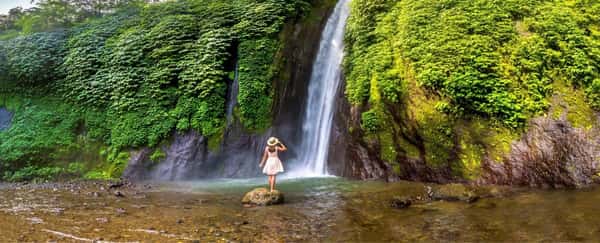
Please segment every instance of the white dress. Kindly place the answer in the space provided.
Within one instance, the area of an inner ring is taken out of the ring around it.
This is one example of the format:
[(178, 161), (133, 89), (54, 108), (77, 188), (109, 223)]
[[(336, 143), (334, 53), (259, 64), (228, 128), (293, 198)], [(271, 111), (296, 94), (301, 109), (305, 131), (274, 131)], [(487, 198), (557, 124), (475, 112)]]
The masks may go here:
[(284, 169), (281, 161), (278, 157), (278, 149), (277, 149), (273, 152), (269, 152), (268, 147), (264, 149), (268, 154), (268, 158), (263, 169), (263, 173), (269, 175), (276, 175), (277, 173), (284, 172)]

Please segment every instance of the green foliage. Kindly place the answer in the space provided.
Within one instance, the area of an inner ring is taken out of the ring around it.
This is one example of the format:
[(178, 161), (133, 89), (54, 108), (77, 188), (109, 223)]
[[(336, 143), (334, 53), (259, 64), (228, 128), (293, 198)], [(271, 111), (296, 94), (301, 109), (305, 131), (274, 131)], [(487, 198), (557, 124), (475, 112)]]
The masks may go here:
[(64, 80), (60, 81), (61, 92), (64, 96), (71, 97), (81, 104), (99, 106), (106, 105), (110, 97), (110, 90), (105, 81), (107, 78), (105, 70), (97, 70), (103, 67), (105, 53), (108, 52), (105, 42), (108, 38), (117, 33), (117, 31), (125, 25), (125, 21), (130, 13), (126, 12), (93, 21), (78, 27), (73, 30), (73, 34), (69, 40), (67, 46), (68, 52), (61, 66), (66, 76)]
[(369, 133), (374, 133), (381, 129), (382, 125), (382, 119), (377, 112), (378, 111), (371, 110), (364, 112), (361, 115), (361, 128), (365, 131)]
[(92, 169), (86, 172), (83, 176), (86, 179), (98, 179), (103, 180), (108, 179), (119, 178), (122, 174), (126, 167), (129, 159), (129, 152), (124, 152), (115, 147), (110, 147), (99, 152), (104, 157), (107, 159), (101, 163), (94, 165)]
[(564, 1), (552, 2), (513, 0), (500, 2), (487, 0), (469, 1), (409, 1), (357, 0), (352, 3), (353, 14), (349, 21), (346, 37), (348, 56), (345, 67), (348, 79), (346, 93), (351, 102), (357, 104), (369, 101), (371, 80), (377, 78), (384, 97), (393, 102), (404, 92), (401, 80), (412, 77), (399, 71), (398, 65), (409, 62), (419, 84), (448, 102), (445, 111), (458, 116), (475, 115), (496, 118), (509, 127), (521, 126), (528, 117), (545, 111), (549, 105), (545, 98), (551, 93), (551, 82), (558, 75), (565, 75), (574, 85), (586, 87), (590, 100), (598, 99), (598, 66), (598, 55), (600, 47), (598, 35), (598, 3), (591, 1)]
[(6, 131), (0, 133), (0, 163), (4, 168), (19, 167), (29, 165), (45, 164), (53, 161), (56, 157), (55, 148), (71, 146), (75, 140), (75, 132), (81, 117), (72, 107), (54, 99), (46, 98), (42, 99), (24, 99), (20, 101), (11, 101), (14, 103), (22, 103), (17, 107), (13, 107), (15, 112), (11, 127)]
[(159, 162), (165, 158), (166, 158), (166, 154), (159, 148), (157, 149), (155, 149), (153, 153), (150, 156), (150, 160), (154, 162)]
[(6, 71), (4, 79), (10, 79), (23, 85), (42, 84), (46, 84), (62, 77), (62, 73), (60, 72), (58, 67), (62, 63), (65, 50), (66, 34), (63, 32), (44, 32), (27, 36), (14, 38), (2, 44), (5, 51), (5, 57), (0, 59), (5, 59), (4, 65), (0, 64)]
[[(356, 0), (351, 3), (351, 12), (348, 21), (345, 39), (346, 45), (346, 57), (344, 63), (347, 79), (346, 90), (346, 94), (351, 103), (360, 104), (369, 100), (372, 79), (376, 79), (385, 90), (386, 97), (391, 101), (395, 102), (399, 101), (400, 95), (403, 91), (401, 79), (396, 72), (395, 67), (399, 63), (398, 56), (395, 56), (392, 44), (391, 33), (383, 33), (384, 30), (377, 30), (378, 25), (378, 21), (382, 16), (382, 14), (392, 6), (393, 2), (385, 0)], [(389, 31), (389, 27), (386, 27), (385, 31)], [(378, 89), (376, 93), (380, 93)]]
[[(0, 152), (6, 153), (0, 161), (12, 170), (28, 166), (47, 167), (57, 156), (58, 151), (76, 147), (75, 141), (78, 136), (102, 142), (109, 148), (102, 156), (107, 160), (86, 174), (86, 178), (105, 178), (118, 177), (127, 164), (129, 154), (124, 151), (132, 147), (155, 146), (176, 131), (196, 130), (209, 139), (211, 146), (219, 144), (224, 130), (227, 83), (235, 62), (239, 62), (240, 88), (238, 107), (242, 124), (251, 131), (269, 127), (273, 93), (271, 84), (274, 71), (273, 60), (280, 45), (278, 35), (286, 21), (300, 16), (310, 6), (302, 0), (229, 1), (219, 0), (212, 1), (186, 0), (144, 5), (119, 10), (98, 18), (102, 14), (86, 15), (80, 5), (60, 0), (42, 1), (44, 8), (38, 12), (25, 14), (17, 21), (22, 34), (75, 25), (64, 32), (35, 33), (0, 42), (0, 92), (18, 93), (22, 97), (32, 89), (35, 102), (15, 108), (15, 123), (10, 130), (0, 135)], [(43, 23), (44, 18), (61, 12), (54, 8), (60, 5), (75, 19), (56, 19)]]
[(146, 1), (142, 0), (97, 1), (83, 0), (40, 0), (35, 2), (36, 6), (30, 9), (24, 10), (20, 7), (16, 7), (10, 10), (6, 20), (0, 27), (0, 34), (7, 32), (25, 34), (31, 34), (37, 32), (50, 31), (62, 28), (67, 28), (91, 18), (100, 17), (106, 13), (110, 13), (120, 9), (126, 9), (142, 5)]
[(36, 179), (39, 180), (46, 180), (55, 179), (59, 174), (63, 173), (64, 169), (59, 167), (45, 167), (29, 166), (18, 170), (14, 172), (6, 172), (3, 177), (3, 180), (15, 182), (16, 181), (24, 181)]
[(277, 41), (270, 39), (260, 39), (256, 40), (248, 40), (241, 43), (239, 47), (239, 93), (238, 98), (240, 118), (245, 127), (251, 129), (262, 129), (266, 127), (270, 124), (270, 113), (272, 104), (273, 94), (271, 80), (273, 76), (273, 72), (271, 64), (278, 47)]
[[(600, 95), (600, 2), (584, 0), (535, 1), (515, 0), (500, 1), (486, 0), (401, 1), (381, 0), (353, 0), (347, 29), (345, 70), (347, 79), (346, 96), (352, 104), (374, 108), (362, 114), (361, 127), (366, 133), (366, 139), (372, 139), (376, 133), (379, 144), (389, 143), (389, 138), (382, 137), (387, 127), (395, 127), (403, 131), (397, 146), (402, 147), (410, 157), (421, 156), (430, 167), (451, 168), (459, 178), (474, 179), (478, 176), (481, 162), (485, 157), (500, 162), (503, 156), (510, 151), (510, 145), (530, 118), (544, 114), (551, 108), (553, 117), (557, 118), (563, 113), (560, 108), (567, 108), (566, 118), (578, 127), (592, 128), (594, 118), (592, 108), (600, 109)], [(372, 124), (386, 124), (383, 130)], [(386, 114), (396, 112), (394, 119)], [(417, 145), (419, 151), (413, 150), (412, 145)], [(392, 157), (382, 152), (382, 157)]]

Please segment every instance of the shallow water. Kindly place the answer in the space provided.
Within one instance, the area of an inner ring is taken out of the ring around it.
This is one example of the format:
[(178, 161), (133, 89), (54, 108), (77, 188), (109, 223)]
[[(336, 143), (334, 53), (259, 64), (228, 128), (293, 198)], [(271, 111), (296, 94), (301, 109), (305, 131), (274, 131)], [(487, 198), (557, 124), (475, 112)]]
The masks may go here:
[(600, 188), (554, 191), (532, 190), (512, 192), (501, 198), (485, 198), (473, 203), (440, 201), (413, 205), (407, 209), (393, 209), (389, 201), (395, 196), (417, 195), (424, 192), (426, 184), (403, 182), (394, 183), (350, 181), (336, 178), (290, 179), (281, 181), (277, 189), (285, 193), (286, 203), (278, 206), (245, 208), (239, 202), (245, 191), (264, 185), (265, 178), (247, 180), (219, 180), (153, 184), (149, 187), (142, 183), (133, 188), (121, 189), (125, 197), (117, 197), (107, 190), (108, 186), (104, 183), (83, 182), (79, 183), (17, 186), (13, 185), (0, 185), (0, 241), (48, 241), (102, 240), (115, 242), (148, 241), (175, 242), (199, 240), (203, 242), (249, 242), (260, 241), (279, 242), (314, 241), (339, 242), (389, 241), (415, 242), (446, 241), (594, 241), (600, 238)]

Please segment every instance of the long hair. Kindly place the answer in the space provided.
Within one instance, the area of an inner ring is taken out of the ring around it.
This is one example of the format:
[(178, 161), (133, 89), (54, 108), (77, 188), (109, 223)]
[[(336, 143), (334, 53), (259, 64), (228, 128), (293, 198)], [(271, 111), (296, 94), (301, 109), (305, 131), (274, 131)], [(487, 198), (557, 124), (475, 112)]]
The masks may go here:
[(276, 150), (276, 146), (274, 146), (268, 145), (267, 148), (268, 146), (268, 151), (271, 152), (275, 152)]

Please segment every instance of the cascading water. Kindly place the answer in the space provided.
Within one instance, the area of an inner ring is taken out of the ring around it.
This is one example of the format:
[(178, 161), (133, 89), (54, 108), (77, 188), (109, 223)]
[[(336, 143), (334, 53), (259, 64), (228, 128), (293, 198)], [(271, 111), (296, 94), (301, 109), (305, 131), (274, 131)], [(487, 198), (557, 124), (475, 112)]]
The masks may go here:
[(236, 62), (235, 66), (234, 75), (234, 79), (230, 87), (228, 98), (228, 102), (226, 112), (226, 117), (227, 127), (230, 127), (233, 121), (233, 112), (234, 108), (237, 103), (237, 97), (239, 89), (239, 80), (238, 63)]
[(8, 129), (10, 126), (12, 118), (12, 113), (7, 110), (3, 108), (0, 108), (0, 131), (2, 131)]
[[(267, 138), (272, 135), (281, 136), (284, 142), (290, 142), (290, 149), (296, 153), (283, 153), (282, 156), (297, 155), (296, 158), (283, 158), (287, 173), (283, 173), (282, 177), (300, 177), (323, 176), (327, 174), (326, 163), (336, 97), (340, 86), (341, 66), (343, 55), (343, 40), (346, 21), (349, 14), (349, 4), (351, 0), (339, 0), (321, 33), (320, 45), (312, 67), (312, 72), (307, 91), (306, 109), (303, 113), (299, 111), (300, 104), (293, 109), (294, 113), (262, 134), (249, 134), (236, 120), (233, 114), (239, 89), (238, 67), (236, 63), (234, 79), (227, 92), (226, 117), (227, 127), (218, 150), (211, 150), (208, 145), (208, 139), (195, 131), (176, 133), (169, 143), (160, 147), (166, 156), (157, 164), (150, 159), (153, 149), (146, 148), (136, 152), (132, 157), (124, 174), (126, 178), (161, 180), (182, 180), (221, 177), (249, 177), (262, 175), (258, 166)], [(287, 53), (294, 63), (298, 64), (298, 70), (290, 70), (295, 83), (290, 94), (283, 94), (281, 101), (302, 93), (297, 99), (305, 95), (299, 90), (304, 82), (304, 73), (308, 65), (301, 54), (314, 53), (314, 44), (317, 40), (312, 31), (317, 31), (315, 26), (305, 30), (310, 35), (295, 37), (297, 41), (307, 41), (312, 44), (296, 46), (293, 54)], [(294, 121), (292, 125), (288, 123), (291, 119), (300, 120), (302, 124), (302, 133), (298, 134), (292, 131), (298, 124)], [(291, 101), (299, 103), (299, 99)]]
[(308, 90), (308, 98), (304, 115), (302, 130), (302, 142), (299, 148), (299, 155), (295, 164), (297, 167), (293, 169), (292, 174), (299, 176), (320, 176), (327, 175), (327, 161), (329, 145), (333, 116), (335, 109), (335, 100), (339, 89), (341, 76), (341, 66), (344, 54), (343, 40), (345, 31), (346, 22), (349, 15), (349, 5), (351, 0), (339, 0), (322, 33), (318, 54), (313, 65), (312, 73)]

